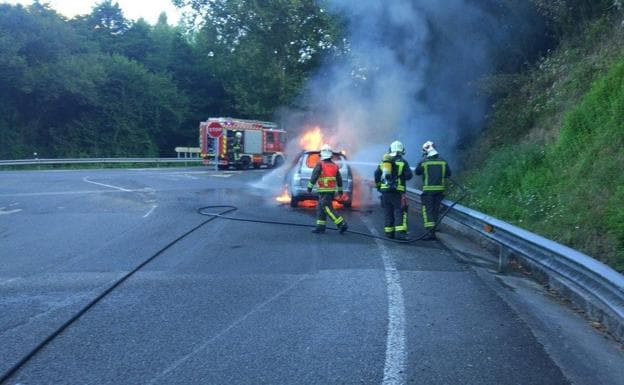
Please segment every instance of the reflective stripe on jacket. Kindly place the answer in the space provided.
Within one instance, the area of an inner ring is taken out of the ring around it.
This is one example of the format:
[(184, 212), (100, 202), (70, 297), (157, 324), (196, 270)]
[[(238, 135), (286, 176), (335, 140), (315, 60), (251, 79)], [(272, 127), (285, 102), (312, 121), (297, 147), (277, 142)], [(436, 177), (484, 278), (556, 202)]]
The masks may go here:
[(317, 182), (318, 187), (317, 190), (319, 192), (335, 192), (337, 185), (336, 177), (338, 170), (337, 164), (326, 162), (321, 162), (321, 174)]
[(331, 161), (321, 160), (315, 167), (312, 173), (312, 176), (307, 186), (311, 189), (317, 183), (317, 192), (322, 193), (327, 193), (342, 192), (342, 179), (337, 165)]
[(423, 175), (423, 182), (422, 191), (445, 191), (445, 186), (446, 178), (451, 175), (451, 171), (447, 161), (436, 155), (435, 156), (429, 157), (419, 163), (416, 169), (416, 175)]

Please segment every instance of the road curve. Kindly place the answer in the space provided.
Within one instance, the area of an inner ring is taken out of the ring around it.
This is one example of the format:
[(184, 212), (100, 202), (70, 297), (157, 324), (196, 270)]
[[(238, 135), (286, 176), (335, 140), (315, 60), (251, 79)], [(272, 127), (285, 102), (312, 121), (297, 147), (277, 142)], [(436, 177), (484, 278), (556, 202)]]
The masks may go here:
[[(409, 245), (390, 243), (352, 233), (313, 235), (308, 227), (217, 219), (205, 223), (173, 245), (164, 247), (210, 217), (198, 215), (198, 208), (213, 205), (236, 205), (232, 218), (313, 225), (313, 209), (295, 208), (274, 201), (281, 179), (264, 170), (220, 172), (191, 167), (187, 169), (98, 170), (42, 172), (6, 172), (0, 174), (0, 261), (0, 373), (5, 373), (53, 331), (111, 285), (151, 257), (158, 255), (63, 331), (5, 382), (9, 384), (518, 384), (581, 384), (585, 374), (598, 383), (610, 383), (590, 368), (575, 369), (578, 361), (565, 362), (525, 314), (524, 302), (510, 301), (504, 290), (516, 293), (534, 287), (522, 283), (497, 285), (493, 276), (438, 242), (422, 242)], [(382, 214), (374, 204), (341, 211), (352, 230), (374, 234), (382, 229)], [(413, 234), (420, 232), (415, 215), (410, 226)], [(615, 348), (610, 353), (615, 365), (620, 357)], [(558, 304), (544, 301), (549, 308)]]

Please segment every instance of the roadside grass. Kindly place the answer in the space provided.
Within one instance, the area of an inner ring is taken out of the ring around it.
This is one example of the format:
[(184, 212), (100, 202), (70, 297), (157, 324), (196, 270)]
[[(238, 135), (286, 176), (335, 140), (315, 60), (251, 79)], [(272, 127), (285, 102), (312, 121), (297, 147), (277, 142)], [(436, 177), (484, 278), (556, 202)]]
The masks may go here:
[(466, 158), (470, 166), (461, 178), (472, 192), (467, 204), (479, 210), (582, 251), (608, 264), (620, 272), (624, 272), (624, 48), (621, 44), (623, 35), (620, 26), (615, 32), (602, 19), (591, 26), (590, 31), (575, 41), (567, 42), (545, 59), (528, 74), (517, 75), (521, 85), (516, 92), (512, 92), (496, 106), (492, 120), (477, 148), (479, 153), (469, 154)]

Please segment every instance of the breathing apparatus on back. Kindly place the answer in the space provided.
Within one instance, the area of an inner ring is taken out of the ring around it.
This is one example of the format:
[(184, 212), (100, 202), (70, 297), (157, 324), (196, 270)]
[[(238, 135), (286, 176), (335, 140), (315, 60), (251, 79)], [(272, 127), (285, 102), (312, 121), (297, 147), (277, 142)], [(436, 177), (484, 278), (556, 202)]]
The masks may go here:
[(384, 154), (381, 165), (382, 174), (381, 179), (384, 184), (388, 186), (389, 189), (396, 189), (398, 184), (398, 173), (397, 166), (394, 159), (398, 156), (401, 156), (405, 154), (405, 150), (403, 144), (399, 141), (395, 141), (390, 144), (389, 153)]

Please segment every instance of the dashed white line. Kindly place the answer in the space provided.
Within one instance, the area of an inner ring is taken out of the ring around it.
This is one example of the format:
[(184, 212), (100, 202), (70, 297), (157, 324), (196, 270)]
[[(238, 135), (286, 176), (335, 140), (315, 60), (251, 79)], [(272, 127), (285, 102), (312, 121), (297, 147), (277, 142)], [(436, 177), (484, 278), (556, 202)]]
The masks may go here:
[(97, 185), (114, 189), (126, 192), (131, 192), (132, 190), (127, 189), (117, 186), (101, 183), (89, 180), (86, 176), (85, 178), (84, 176), (83, 181), (85, 181), (85, 182)]
[[(403, 385), (405, 382), (406, 350), (405, 331), (405, 312), (404, 299), (401, 286), (399, 273), (388, 250), (384, 245), (381, 240), (375, 239), (377, 246), (380, 250), (384, 266), (388, 300), (388, 327), (383, 381), (382, 385)], [(374, 236), (379, 233), (367, 218), (363, 218), (363, 221)]]
[(5, 211), (4, 209), (6, 209), (3, 207), (1, 208), (0, 209), (0, 215), (7, 215), (16, 213), (22, 211), (22, 209), (18, 209), (8, 210)]

